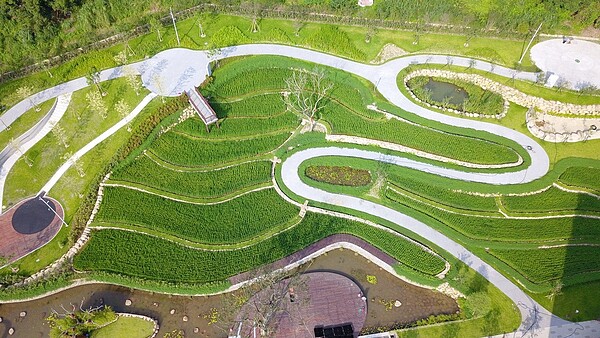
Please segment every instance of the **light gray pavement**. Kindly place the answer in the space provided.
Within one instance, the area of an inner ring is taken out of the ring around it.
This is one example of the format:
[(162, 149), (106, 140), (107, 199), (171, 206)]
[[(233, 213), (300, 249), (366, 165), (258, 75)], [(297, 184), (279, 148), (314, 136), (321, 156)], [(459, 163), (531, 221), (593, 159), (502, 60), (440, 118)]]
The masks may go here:
[(15, 145), (17, 147), (11, 149), (10, 146), (4, 149), (2, 153), (8, 155), (8, 157), (2, 159), (0, 166), (0, 206), (4, 207), (3, 203), (3, 192), (7, 176), (20, 157), (30, 149), (38, 142), (47, 135), (63, 116), (66, 111), (71, 99), (71, 92), (58, 97), (57, 101), (48, 114), (37, 124), (18, 138)]
[(569, 43), (563, 43), (561, 39), (553, 39), (541, 42), (532, 47), (531, 52), (531, 57), (536, 66), (545, 72), (550, 72), (569, 82), (568, 88), (578, 89), (586, 86), (593, 85), (600, 89), (600, 43), (574, 39)]
[(53, 187), (69, 168), (84, 155), (97, 145), (111, 136), (134, 119), (153, 98), (157, 96), (155, 93), (150, 93), (124, 118), (87, 144), (70, 157), (55, 173), (50, 179), (41, 189), (38, 193), (45, 192), (50, 192)]
[[(514, 130), (490, 123), (463, 119), (434, 112), (413, 103), (401, 94), (396, 83), (396, 75), (410, 64), (426, 63), (470, 66), (471, 60), (467, 58), (429, 55), (407, 56), (376, 66), (362, 64), (323, 53), (287, 46), (260, 44), (225, 48), (212, 59), (220, 59), (232, 56), (253, 55), (282, 55), (330, 66), (358, 75), (372, 82), (389, 101), (407, 111), (429, 119), (452, 125), (484, 131), (513, 140), (527, 150), (532, 159), (532, 165), (526, 170), (508, 174), (491, 175), (456, 172), (419, 163), (397, 160), (377, 154), (377, 159), (386, 160), (451, 177), (495, 184), (515, 184), (533, 180), (544, 175), (549, 168), (549, 159), (543, 148), (530, 138)], [(417, 220), (385, 207), (353, 197), (328, 193), (305, 185), (299, 180), (297, 171), (299, 163), (312, 156), (320, 156), (324, 150), (320, 148), (297, 153), (284, 162), (282, 170), (285, 184), (297, 194), (306, 198), (363, 211), (387, 219), (407, 228), (428, 239), (462, 260), (478, 271), (515, 301), (523, 316), (521, 334), (533, 324), (540, 328), (572, 325), (540, 307), (516, 286), (480, 259), (455, 242)], [(209, 59), (205, 52), (178, 48), (161, 52), (152, 58), (127, 66), (136, 73), (141, 75), (144, 85), (157, 95), (174, 96), (201, 83), (208, 74), (207, 64)], [(4, 123), (9, 124), (29, 109), (33, 103), (39, 103), (62, 94), (69, 93), (87, 86), (85, 78), (80, 78), (38, 93), (14, 106), (2, 116)], [(504, 76), (535, 81), (536, 74), (515, 71), (501, 66), (495, 66), (483, 61), (476, 61), (472, 67)], [(101, 81), (125, 76), (124, 66), (100, 72)]]
[[(553, 326), (570, 324), (569, 322), (553, 315), (528, 296), (517, 286), (482, 260), (459, 244), (424, 223), (390, 208), (365, 200), (351, 196), (327, 192), (307, 185), (299, 177), (298, 170), (301, 163), (311, 158), (322, 156), (343, 156), (373, 159), (378, 158), (378, 153), (354, 149), (331, 147), (302, 150), (293, 154), (283, 162), (281, 170), (283, 184), (294, 193), (309, 200), (335, 205), (362, 212), (390, 221), (427, 239), (459, 259), (482, 275), (512, 299), (521, 313), (522, 321), (518, 337), (532, 331)], [(378, 159), (392, 163), (400, 159), (396, 159), (386, 156)], [(513, 178), (506, 176), (507, 183), (511, 183), (511, 179), (521, 180), (519, 174)], [(533, 324), (534, 330), (529, 329)]]

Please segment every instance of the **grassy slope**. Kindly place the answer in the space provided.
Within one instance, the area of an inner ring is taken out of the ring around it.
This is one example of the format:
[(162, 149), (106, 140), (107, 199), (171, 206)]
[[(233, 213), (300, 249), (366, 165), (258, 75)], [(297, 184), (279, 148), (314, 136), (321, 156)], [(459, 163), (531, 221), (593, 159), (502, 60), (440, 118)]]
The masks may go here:
[(153, 332), (154, 326), (152, 322), (138, 318), (132, 317), (119, 317), (116, 322), (110, 324), (100, 329), (93, 331), (91, 335), (92, 338), (145, 338), (151, 336)]
[[(367, 62), (373, 59), (386, 43), (394, 43), (409, 52), (422, 53), (447, 53), (459, 55), (467, 55), (479, 58), (496, 59), (498, 63), (511, 66), (519, 59), (523, 43), (522, 41), (484, 37), (475, 37), (471, 39), (469, 47), (464, 47), (465, 36), (458, 35), (430, 33), (422, 35), (418, 44), (413, 46), (414, 33), (410, 31), (379, 29), (369, 44), (364, 41), (367, 29), (363, 27), (340, 26), (340, 30), (346, 32), (353, 46), (361, 52), (364, 58), (358, 61)], [(294, 35), (294, 21), (265, 18), (261, 19), (261, 31), (253, 34), (248, 32), (252, 20), (243, 17), (220, 15), (216, 16), (206, 15), (203, 19), (203, 26), (207, 36), (203, 38), (199, 37), (196, 18), (190, 18), (178, 22), (178, 29), (181, 36), (181, 45), (188, 48), (205, 49), (215, 33), (225, 26), (236, 26), (253, 42), (282, 42), (311, 48), (308, 39), (325, 24), (306, 23), (300, 31), (299, 38)], [(109, 48), (91, 52), (50, 70), (55, 75), (51, 79), (46, 72), (39, 72), (24, 78), (11, 81), (0, 85), (0, 93), (1, 103), (11, 106), (19, 100), (9, 94), (25, 83), (37, 90), (85, 75), (94, 66), (101, 70), (115, 66), (114, 56), (125, 48), (125, 44), (119, 44)], [(175, 33), (171, 26), (165, 26), (162, 43), (158, 42), (154, 32), (130, 40), (129, 45), (136, 53), (130, 57), (130, 62), (137, 61), (170, 47), (176, 47)], [(328, 44), (327, 52), (336, 54), (335, 45)], [(523, 65), (528, 68), (532, 68), (530, 59), (525, 58)], [(281, 34), (273, 34), (274, 29), (283, 31), (285, 37), (281, 38)]]
[(7, 205), (13, 205), (23, 198), (36, 194), (39, 190), (66, 160), (68, 156), (73, 154), (122, 118), (113, 108), (117, 100), (124, 99), (132, 110), (144, 96), (145, 90), (142, 95), (136, 96), (132, 89), (127, 85), (125, 79), (118, 79), (105, 84), (104, 88), (108, 93), (104, 100), (108, 108), (108, 117), (104, 119), (87, 108), (88, 104), (85, 96), (91, 90), (96, 90), (90, 87), (81, 90), (73, 94), (71, 102), (59, 124), (65, 131), (68, 147), (67, 149), (52, 132), (47, 135), (25, 154), (34, 162), (31, 168), (22, 160), (16, 164), (8, 175), (5, 187), (4, 197)]

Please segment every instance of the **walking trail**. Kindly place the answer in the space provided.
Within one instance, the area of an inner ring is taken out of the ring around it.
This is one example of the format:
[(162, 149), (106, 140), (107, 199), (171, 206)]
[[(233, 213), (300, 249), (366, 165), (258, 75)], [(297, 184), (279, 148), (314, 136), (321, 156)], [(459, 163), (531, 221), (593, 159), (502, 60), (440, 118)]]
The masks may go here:
[[(515, 336), (533, 335), (546, 337), (576, 333), (591, 336), (600, 331), (600, 322), (571, 323), (553, 315), (528, 296), (518, 287), (478, 257), (454, 241), (418, 220), (386, 207), (354, 197), (326, 192), (303, 184), (298, 175), (298, 167), (304, 161), (314, 157), (328, 155), (366, 158), (386, 162), (457, 179), (494, 184), (518, 184), (532, 181), (545, 175), (549, 168), (549, 158), (541, 146), (528, 136), (499, 125), (441, 114), (415, 104), (401, 93), (396, 82), (397, 74), (409, 65), (423, 63), (471, 66), (469, 58), (434, 55), (415, 55), (402, 57), (380, 65), (366, 65), (319, 52), (288, 46), (265, 44), (256, 44), (224, 48), (219, 54), (209, 58), (205, 52), (178, 48), (164, 51), (147, 60), (102, 71), (99, 78), (103, 81), (124, 76), (129, 72), (140, 74), (144, 85), (153, 92), (128, 116), (114, 127), (118, 129), (137, 114), (135, 110), (143, 108), (154, 95), (177, 96), (186, 90), (198, 86), (209, 73), (209, 61), (233, 56), (256, 55), (274, 55), (287, 56), (333, 67), (362, 77), (372, 82), (386, 99), (404, 110), (441, 123), (483, 131), (510, 139), (518, 143), (532, 159), (529, 168), (514, 172), (494, 174), (474, 173), (453, 170), (395, 156), (387, 156), (376, 152), (332, 147), (315, 148), (297, 152), (282, 163), (282, 182), (294, 193), (304, 198), (368, 213), (395, 223), (429, 240), (472, 267), (511, 298), (517, 304), (523, 320)], [(61, 95), (68, 94), (87, 86), (85, 78), (79, 78), (37, 93), (14, 106), (3, 115), (4, 122), (9, 125), (34, 105)], [(474, 67), (506, 77), (533, 81), (537, 78), (535, 73), (520, 72), (478, 60)], [(112, 134), (107, 131), (81, 150), (84, 153)], [(50, 189), (66, 170), (63, 165), (43, 189)], [(71, 159), (64, 166), (70, 166)]]

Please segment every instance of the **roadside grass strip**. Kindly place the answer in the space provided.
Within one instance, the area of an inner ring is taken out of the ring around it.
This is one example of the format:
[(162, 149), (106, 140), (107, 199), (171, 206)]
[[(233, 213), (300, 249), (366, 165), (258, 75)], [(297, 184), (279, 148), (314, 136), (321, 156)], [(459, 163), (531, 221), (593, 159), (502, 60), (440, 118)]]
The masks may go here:
[(78, 270), (104, 271), (148, 279), (172, 282), (186, 282), (203, 283), (223, 280), (240, 272), (246, 271), (287, 256), (321, 239), (336, 233), (346, 233), (355, 235), (371, 243), (396, 259), (402, 264), (416, 271), (433, 276), (446, 268), (443, 259), (428, 252), (416, 244), (388, 232), (361, 223), (320, 214), (307, 213), (302, 222), (288, 230), (240, 250), (226, 251), (217, 251), (195, 250), (167, 240), (134, 232), (111, 229), (94, 231), (89, 241), (83, 249), (74, 259), (74, 267)]
[(434, 219), (438, 221), (468, 238), (487, 241), (523, 243), (537, 243), (562, 240), (579, 241), (596, 241), (600, 234), (600, 219), (577, 216), (531, 217), (525, 219), (498, 217), (484, 217), (480, 215), (455, 213), (449, 212), (430, 204), (397, 192), (387, 188), (385, 196), (392, 202), (391, 207), (405, 206), (420, 213), (420, 218)]
[(124, 188), (107, 186), (104, 190), (103, 200), (95, 220), (117, 224), (121, 223), (138, 225), (177, 236), (191, 241), (214, 244), (230, 244), (253, 237), (269, 229), (272, 225), (285, 223), (300, 213), (298, 208), (282, 200), (273, 189), (262, 190), (247, 194), (226, 202), (213, 205), (198, 205), (174, 201), (163, 197)]
[(220, 165), (237, 160), (254, 157), (265, 154), (274, 150), (286, 141), (290, 137), (290, 132), (284, 132), (271, 135), (263, 135), (256, 137), (219, 140), (205, 140), (193, 139), (188, 136), (172, 133), (167, 133), (163, 135), (150, 146), (149, 151), (164, 161), (177, 165), (184, 166), (213, 165)]
[(600, 276), (600, 260), (596, 259), (589, 259), (592, 257), (599, 257), (600, 253), (600, 246), (583, 246), (566, 246), (545, 248), (525, 249), (502, 249), (498, 248), (490, 249), (490, 253), (494, 256), (507, 264), (528, 280), (536, 284), (548, 283), (554, 281), (560, 281), (567, 286), (571, 281), (576, 280), (580, 275), (593, 274)]
[(179, 171), (168, 169), (158, 164), (146, 156), (141, 156), (124, 167), (116, 169), (106, 183), (122, 184), (153, 191), (159, 194), (164, 193), (169, 193), (174, 196), (179, 195), (183, 197), (195, 199), (213, 199), (224, 198), (242, 190), (247, 190), (270, 184), (271, 180), (271, 162), (266, 160), (242, 163), (227, 168), (201, 172)]

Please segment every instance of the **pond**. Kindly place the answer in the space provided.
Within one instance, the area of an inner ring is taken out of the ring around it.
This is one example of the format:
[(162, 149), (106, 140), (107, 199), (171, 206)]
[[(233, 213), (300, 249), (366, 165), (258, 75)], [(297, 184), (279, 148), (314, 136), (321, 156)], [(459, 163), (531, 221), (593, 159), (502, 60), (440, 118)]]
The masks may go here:
[(430, 99), (436, 102), (441, 103), (447, 98), (449, 98), (449, 104), (461, 107), (465, 101), (469, 98), (469, 96), (466, 91), (462, 88), (451, 83), (433, 80), (432, 78), (429, 78), (429, 81), (425, 84), (424, 88), (430, 91)]
[[(204, 315), (210, 313), (212, 309), (223, 309), (223, 296), (218, 295), (201, 297), (173, 296), (140, 291), (122, 287), (102, 284), (92, 284), (75, 287), (41, 299), (20, 303), (0, 304), (0, 315), (3, 319), (0, 325), (0, 337), (8, 337), (8, 328), (15, 328), (15, 337), (47, 337), (49, 329), (43, 320), (54, 310), (63, 313), (74, 305), (78, 307), (82, 303), (84, 308), (106, 304), (111, 306), (116, 312), (127, 312), (145, 315), (159, 320), (160, 328), (159, 337), (175, 329), (182, 329), (190, 337), (227, 337), (227, 325), (220, 323), (210, 325)], [(315, 259), (308, 267), (307, 271), (326, 271), (344, 275), (357, 283), (364, 291), (368, 304), (368, 308), (365, 327), (373, 327), (393, 324), (395, 322), (408, 323), (437, 313), (453, 313), (459, 310), (456, 302), (443, 294), (409, 284), (391, 275), (360, 255), (346, 249), (332, 251)], [(397, 300), (403, 304), (399, 307), (386, 307)], [(132, 301), (131, 306), (124, 306), (127, 299)], [(20, 317), (20, 311), (26, 311), (26, 317)], [(199, 332), (194, 332), (197, 327)]]

